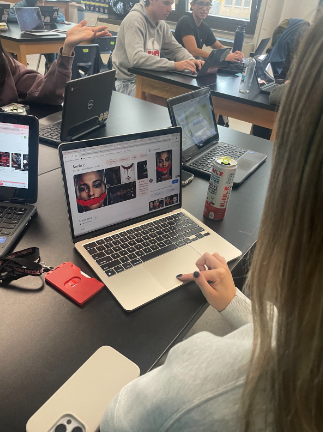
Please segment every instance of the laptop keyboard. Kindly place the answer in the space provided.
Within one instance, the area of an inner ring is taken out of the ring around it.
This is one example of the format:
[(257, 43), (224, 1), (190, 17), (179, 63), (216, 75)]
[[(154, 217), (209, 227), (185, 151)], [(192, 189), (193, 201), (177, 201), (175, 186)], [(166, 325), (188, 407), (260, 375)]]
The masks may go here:
[(198, 170), (204, 171), (210, 173), (211, 173), (215, 157), (220, 156), (228, 156), (233, 159), (237, 160), (245, 154), (248, 150), (243, 148), (224, 143), (219, 143), (214, 145), (211, 149), (204, 153), (193, 161), (188, 164), (189, 166)]
[(25, 214), (27, 212), (27, 208), (21, 207), (9, 207), (0, 205), (0, 236), (5, 235), (7, 236), (12, 234), (19, 223), (21, 219)]
[(47, 126), (41, 127), (39, 133), (39, 140), (45, 142), (57, 144), (61, 143), (60, 137), (61, 131), (61, 126), (62, 122), (60, 120), (59, 122), (55, 122), (54, 124)]
[(209, 235), (211, 234), (206, 231), (192, 220), (185, 214), (180, 212), (155, 221), (149, 222), (145, 224), (98, 240), (84, 245), (86, 250), (109, 277), (169, 252)]
[(273, 83), (269, 84), (268, 84), (260, 88), (264, 90), (265, 90), (269, 92), (272, 92), (275, 88), (279, 86), (279, 84)]

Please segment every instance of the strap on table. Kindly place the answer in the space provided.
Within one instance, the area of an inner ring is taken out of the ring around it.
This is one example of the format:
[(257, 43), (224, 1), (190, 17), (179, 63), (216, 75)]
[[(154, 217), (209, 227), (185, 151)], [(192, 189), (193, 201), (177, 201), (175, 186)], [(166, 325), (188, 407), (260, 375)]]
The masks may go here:
[(6, 279), (13, 278), (17, 279), (21, 277), (29, 275), (34, 276), (39, 276), (43, 273), (44, 269), (40, 263), (40, 259), (39, 248), (35, 247), (31, 247), (20, 251), (15, 252), (0, 259), (0, 283)]

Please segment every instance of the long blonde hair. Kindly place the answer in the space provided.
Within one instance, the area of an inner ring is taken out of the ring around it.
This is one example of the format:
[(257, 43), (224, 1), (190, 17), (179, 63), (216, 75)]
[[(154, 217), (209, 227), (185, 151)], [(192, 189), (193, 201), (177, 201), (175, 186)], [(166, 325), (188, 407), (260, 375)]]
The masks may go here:
[[(321, 15), (309, 31), (300, 47), (289, 87), (280, 110), (274, 152), (273, 167), (257, 244), (247, 284), (251, 294), (254, 323), (254, 340), (252, 356), (242, 397), (242, 431), (256, 430), (255, 424), (261, 414), (264, 429), (280, 432), (318, 432), (323, 430), (323, 16)], [(278, 308), (277, 329), (274, 325), (273, 308), (268, 311), (268, 300)], [(272, 346), (272, 335), (276, 341)]]

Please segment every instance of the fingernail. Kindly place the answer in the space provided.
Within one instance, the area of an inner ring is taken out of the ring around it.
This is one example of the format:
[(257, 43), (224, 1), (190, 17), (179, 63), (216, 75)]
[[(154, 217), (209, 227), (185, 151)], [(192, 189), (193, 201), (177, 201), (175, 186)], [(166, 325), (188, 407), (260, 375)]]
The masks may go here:
[(200, 276), (200, 273), (197, 271), (196, 270), (193, 274), (194, 277), (197, 278)]
[(175, 277), (178, 278), (179, 278), (183, 276), (183, 274), (179, 274)]

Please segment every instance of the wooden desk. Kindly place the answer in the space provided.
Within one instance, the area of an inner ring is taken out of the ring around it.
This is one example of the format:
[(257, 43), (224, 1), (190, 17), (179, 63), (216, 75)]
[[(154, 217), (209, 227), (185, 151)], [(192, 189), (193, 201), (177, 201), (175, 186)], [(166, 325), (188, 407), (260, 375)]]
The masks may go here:
[[(53, 6), (57, 6), (65, 11), (64, 14), (66, 22), (67, 21), (69, 21), (69, 6), (70, 0), (46, 0), (45, 3), (46, 5)], [(10, 3), (17, 3), (22, 0), (10, 0)]]
[(216, 77), (214, 75), (197, 79), (174, 73), (156, 72), (134, 68), (128, 70), (136, 76), (136, 97), (140, 99), (145, 99), (145, 92), (168, 99), (200, 88), (208, 86), (211, 90), (215, 111), (220, 114), (257, 125), (272, 129), (275, 121), (277, 107), (269, 104), (269, 95), (260, 93), (255, 76), (253, 81), (250, 93), (246, 95), (239, 93), (240, 77), (232, 75), (221, 73)]
[[(16, 54), (19, 62), (27, 66), (27, 55), (36, 54), (57, 53), (59, 49), (63, 44), (65, 39), (65, 34), (58, 34), (54, 36), (35, 36), (21, 33), (18, 23), (8, 23), (8, 30), (0, 33), (0, 37), (3, 48), (9, 52)], [(57, 24), (57, 28), (64, 30), (68, 30), (74, 25)]]
[[(107, 289), (103, 289), (81, 308), (47, 284), (42, 290), (31, 292), (0, 286), (0, 311), (1, 321), (0, 344), (0, 369), (1, 431), (24, 432), (27, 420), (101, 345), (110, 345), (136, 363), (140, 368), (142, 374), (149, 370), (168, 348), (186, 331), (188, 326), (197, 320), (208, 305), (196, 284), (191, 283), (177, 289), (131, 313), (125, 313)], [(219, 127), (220, 140), (267, 154), (269, 159), (240, 187), (232, 191), (225, 219), (221, 221), (204, 220), (202, 213), (208, 184), (206, 180), (196, 177), (183, 191), (183, 207), (245, 253), (256, 240), (264, 203), (271, 165), (272, 142), (224, 128)], [(91, 277), (96, 275), (76, 251), (71, 239), (61, 173), (58, 168), (40, 175), (39, 192), (37, 205), (38, 213), (32, 220), (16, 246), (16, 251), (31, 246), (39, 246), (42, 260), (51, 265), (57, 265), (64, 261), (71, 261)], [(168, 127), (170, 123), (167, 109), (116, 93), (110, 110), (111, 126), (106, 132), (111, 134), (150, 130), (157, 127)], [(48, 147), (46, 157), (57, 153), (57, 149)], [(40, 171), (45, 172), (48, 166), (42, 165)], [(131, 110), (134, 118), (126, 116)], [(126, 111), (119, 111), (121, 104)], [(236, 264), (230, 263), (233, 269)]]

